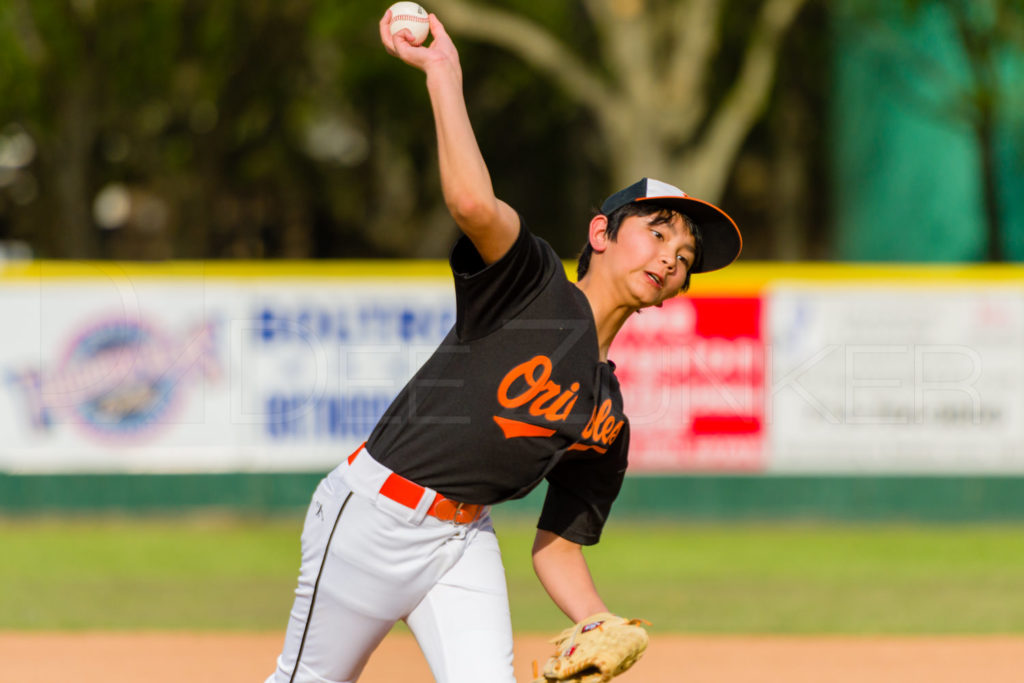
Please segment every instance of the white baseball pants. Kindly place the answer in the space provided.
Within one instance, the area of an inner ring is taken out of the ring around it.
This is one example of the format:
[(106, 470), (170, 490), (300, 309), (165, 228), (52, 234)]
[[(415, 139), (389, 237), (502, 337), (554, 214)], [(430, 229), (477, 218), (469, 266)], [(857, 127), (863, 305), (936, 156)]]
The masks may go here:
[(391, 472), (363, 451), (351, 464), (344, 462), (321, 481), (311, 500), (301, 539), (302, 561), (296, 595), (277, 669), (265, 683), (343, 683), (356, 681), (374, 649), (399, 619), (405, 620), (418, 641), (437, 683), (513, 683), (513, 643), (506, 586), (500, 551), (488, 513), (470, 524), (458, 525), (425, 515), (436, 493), (428, 488), (414, 510), (378, 493)]

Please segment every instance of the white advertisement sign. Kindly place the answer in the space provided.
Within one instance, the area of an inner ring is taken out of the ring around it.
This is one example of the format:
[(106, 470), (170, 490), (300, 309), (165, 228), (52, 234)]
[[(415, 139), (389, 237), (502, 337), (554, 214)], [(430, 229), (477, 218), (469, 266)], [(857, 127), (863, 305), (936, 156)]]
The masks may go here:
[[(433, 351), (454, 322), (454, 295), (449, 278), (400, 279), (129, 277), (112, 265), (91, 277), (0, 280), (0, 320), (6, 321), (0, 353), (0, 472), (106, 472), (326, 471), (364, 441), (394, 396)], [(813, 288), (793, 285), (756, 295), (678, 299), (629, 323), (612, 349), (633, 425), (631, 458), (635, 471), (732, 471), (794, 473), (975, 473), (1024, 471), (1024, 289), (993, 287), (928, 289), (891, 286)]]
[(857, 289), (779, 289), (772, 292), (768, 309), (770, 337), (770, 470), (781, 472), (901, 473), (1024, 472), (1024, 298), (1019, 289), (928, 290), (870, 287)]
[(332, 467), (364, 440), (395, 394), (435, 347), (455, 320), (451, 284), (441, 279), (429, 282), (334, 281), (330, 283), (183, 279), (163, 281), (112, 277), (70, 281), (47, 280), (6, 284), (0, 292), (0, 319), (9, 321), (0, 354), (0, 472), (325, 470)]

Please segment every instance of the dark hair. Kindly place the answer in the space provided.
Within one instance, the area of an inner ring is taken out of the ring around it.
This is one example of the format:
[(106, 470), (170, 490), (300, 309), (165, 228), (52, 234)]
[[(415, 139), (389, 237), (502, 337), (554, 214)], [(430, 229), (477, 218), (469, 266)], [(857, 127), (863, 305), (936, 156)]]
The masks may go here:
[[(633, 216), (657, 216), (651, 221), (651, 225), (660, 225), (670, 223), (675, 216), (680, 216), (693, 237), (695, 241), (695, 251), (693, 263), (687, 273), (682, 287), (680, 291), (685, 292), (689, 289), (691, 272), (700, 262), (702, 255), (702, 240), (699, 228), (694, 221), (684, 214), (674, 209), (649, 202), (632, 202), (617, 209), (608, 215), (608, 225), (605, 233), (609, 240), (615, 241), (622, 222), (627, 218)], [(588, 272), (593, 249), (588, 240), (581, 251), (577, 262), (577, 280), (581, 280)]]

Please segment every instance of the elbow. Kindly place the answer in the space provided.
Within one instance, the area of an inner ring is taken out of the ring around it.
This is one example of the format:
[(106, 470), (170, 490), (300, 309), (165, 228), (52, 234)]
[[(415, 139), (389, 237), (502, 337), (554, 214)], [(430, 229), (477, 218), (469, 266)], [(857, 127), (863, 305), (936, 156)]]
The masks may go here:
[(576, 557), (582, 557), (582, 551), (579, 545), (563, 538), (554, 533), (542, 530), (538, 530), (532, 550), (532, 561), (534, 569), (539, 573), (546, 568), (553, 566), (560, 566)]
[(535, 573), (539, 574), (542, 565), (541, 554), (542, 545), (539, 538), (535, 540), (531, 553), (531, 559), (533, 568)]
[(532, 568), (535, 575), (545, 585), (552, 577), (560, 574), (560, 567), (559, 558), (548, 553), (538, 552), (532, 552)]
[(477, 226), (486, 226), (494, 223), (497, 212), (497, 205), (493, 198), (489, 201), (472, 195), (465, 195), (450, 199), (447, 203), (448, 210), (457, 224), (464, 229), (471, 229)]
[(531, 559), (534, 572), (539, 577), (543, 575), (545, 555), (544, 551), (551, 543), (550, 532), (538, 530), (531, 551)]

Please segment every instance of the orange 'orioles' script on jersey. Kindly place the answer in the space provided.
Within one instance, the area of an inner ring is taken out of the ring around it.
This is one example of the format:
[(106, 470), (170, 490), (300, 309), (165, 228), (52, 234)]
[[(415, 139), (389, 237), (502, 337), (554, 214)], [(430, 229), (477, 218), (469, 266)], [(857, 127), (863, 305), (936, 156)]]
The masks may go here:
[(611, 414), (612, 403), (611, 399), (606, 399), (599, 408), (595, 408), (589, 421), (582, 433), (583, 438), (606, 445), (613, 443), (617, 437), (625, 421), (616, 419)]
[[(505, 375), (498, 387), (497, 398), (500, 405), (506, 408), (518, 408), (529, 404), (528, 412), (531, 416), (541, 417), (550, 422), (562, 422), (568, 418), (578, 398), (579, 382), (573, 382), (567, 390), (551, 380), (552, 362), (547, 356), (539, 355), (516, 366)], [(607, 446), (615, 441), (624, 423), (612, 415), (612, 400), (606, 399), (600, 407), (596, 407), (582, 433), (584, 439)], [(502, 430), (506, 438), (533, 436), (549, 437), (555, 433), (555, 429), (495, 416), (494, 420)]]

